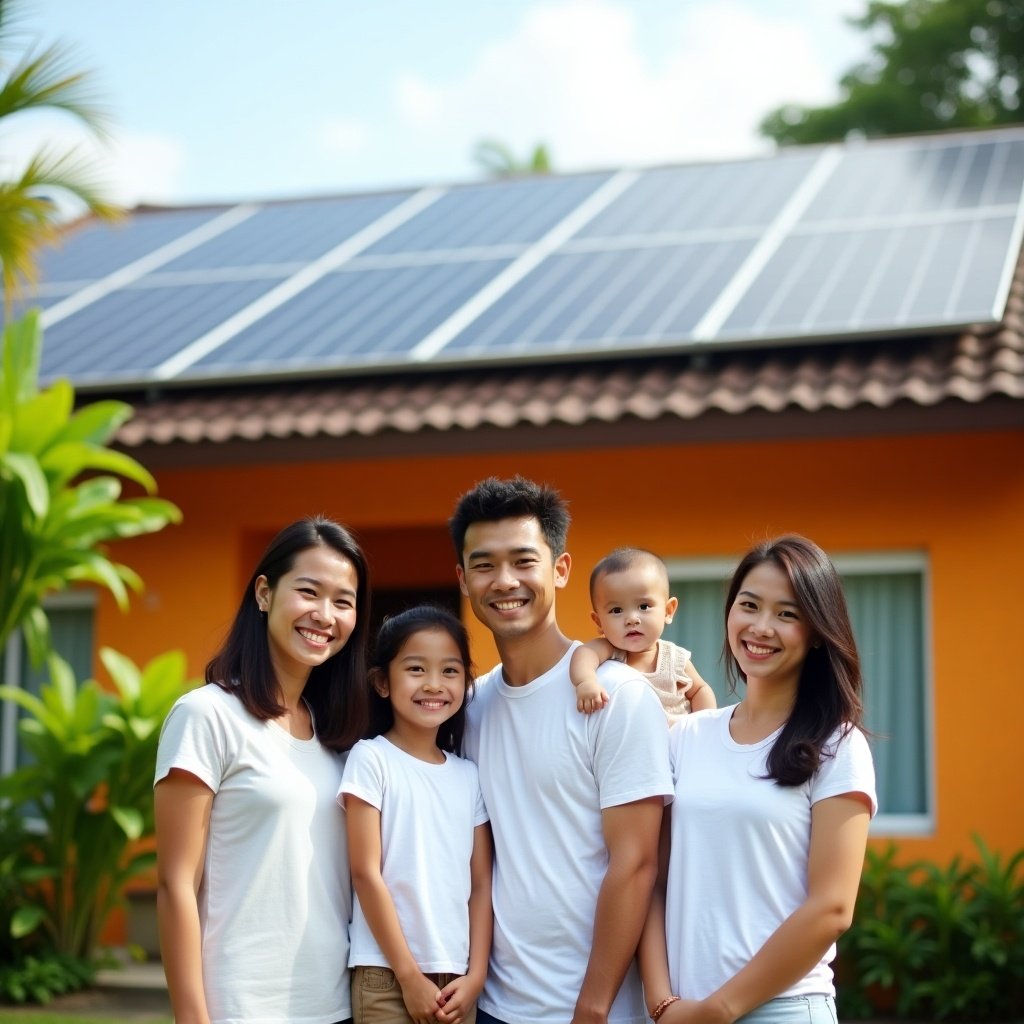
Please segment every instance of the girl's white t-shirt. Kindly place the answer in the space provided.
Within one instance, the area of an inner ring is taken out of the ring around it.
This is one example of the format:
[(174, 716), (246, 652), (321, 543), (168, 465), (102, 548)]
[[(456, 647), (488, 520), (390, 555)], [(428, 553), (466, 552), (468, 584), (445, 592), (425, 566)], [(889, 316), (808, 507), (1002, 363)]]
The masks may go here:
[(277, 724), (252, 717), (236, 696), (210, 683), (179, 698), (164, 723), (158, 751), (155, 784), (176, 767), (195, 775), (214, 792), (199, 901), (205, 995), (213, 1024), (331, 1024), (352, 1017), (347, 962), (351, 891), (344, 818), (335, 801), (344, 759), (313, 740), (296, 739)]
[[(469, 954), (469, 903), (474, 829), (488, 820), (474, 763), (446, 752), (444, 764), (427, 763), (401, 750), (382, 735), (356, 744), (349, 754), (337, 798), (343, 805), (343, 794), (351, 794), (377, 808), (381, 813), (382, 877), (393, 900), (404, 938), (422, 972), (466, 974)], [(356, 896), (352, 922), (348, 966), (390, 966), (373, 935)]]
[[(872, 815), (877, 809), (873, 761), (864, 733), (854, 729), (841, 739), (837, 730), (825, 746), (834, 752), (802, 786), (783, 787), (764, 777), (767, 758), (778, 731), (755, 745), (737, 744), (730, 735), (729, 724), (734, 706), (693, 713), (679, 721), (670, 731), (670, 751), (675, 791), (671, 815), (671, 844), (666, 901), (666, 934), (672, 990), (686, 999), (704, 999), (745, 966), (770, 935), (806, 899), (812, 804), (845, 793), (862, 793), (870, 800)], [(836, 954), (834, 944), (809, 973), (779, 995), (835, 994), (830, 964)]]

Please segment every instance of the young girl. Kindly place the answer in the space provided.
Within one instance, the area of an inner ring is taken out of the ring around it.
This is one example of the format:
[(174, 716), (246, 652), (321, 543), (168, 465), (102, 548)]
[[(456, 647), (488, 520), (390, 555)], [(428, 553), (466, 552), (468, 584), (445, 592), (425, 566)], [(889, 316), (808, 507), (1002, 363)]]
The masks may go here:
[(446, 611), (421, 605), (385, 620), (379, 631), (368, 679), (371, 690), (370, 737), (356, 744), (349, 755), (339, 793), (346, 811), (352, 878), (356, 894), (348, 964), (353, 968), (353, 1021), (377, 1024), (472, 1024), (476, 1015), (475, 1002), (485, 979), (491, 939), (491, 842), (475, 764), (460, 757), (471, 674), (467, 634), (461, 623)]
[[(725, 656), (732, 683), (742, 678), (746, 691), (740, 704), (685, 717), (670, 733), (675, 794), (663, 839), (669, 850), (638, 952), (650, 1017), (665, 1024), (745, 1020), (743, 1024), (835, 1024), (834, 989), (830, 966), (837, 938), (850, 925), (862, 867), (870, 816), (877, 810), (872, 760), (863, 731), (859, 661), (838, 573), (824, 552), (806, 538), (790, 535), (760, 544), (743, 558), (732, 579), (727, 598)], [(715, 866), (712, 871), (692, 869), (698, 863)]]
[(176, 1024), (338, 1022), (351, 1018), (349, 978), (345, 969), (351, 902), (344, 821), (335, 801), (343, 766), (340, 753), (366, 731), (366, 697), (363, 687), (369, 596), (366, 562), (357, 543), (341, 525), (319, 517), (292, 523), (273, 539), (250, 578), (224, 646), (206, 667), (207, 684), (183, 696), (170, 711), (160, 739), (155, 778), (158, 902), (162, 956)]

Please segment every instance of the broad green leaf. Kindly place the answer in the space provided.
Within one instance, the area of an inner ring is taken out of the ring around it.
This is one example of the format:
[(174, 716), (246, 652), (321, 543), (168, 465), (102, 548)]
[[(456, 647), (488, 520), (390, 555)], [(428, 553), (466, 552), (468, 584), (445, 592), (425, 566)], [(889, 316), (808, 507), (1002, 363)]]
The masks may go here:
[(141, 837), (144, 826), (144, 820), (142, 815), (136, 808), (120, 807), (111, 807), (110, 813), (129, 839), (134, 841)]
[(141, 589), (141, 581), (137, 575), (123, 566), (113, 563), (105, 557), (94, 551), (78, 551), (76, 564), (67, 570), (68, 579), (94, 582), (102, 585), (108, 589), (121, 609), (125, 610), (128, 606), (128, 593), (126, 583), (134, 589)]
[(38, 457), (43, 455), (69, 416), (73, 407), (74, 394), (69, 382), (62, 380), (18, 405), (14, 417), (14, 428), (11, 436), (10, 445), (12, 449), (33, 454)]
[(41, 924), (45, 917), (45, 912), (41, 907), (33, 905), (19, 907), (11, 917), (10, 933), (12, 937), (18, 939), (23, 938), (31, 933)]
[(125, 699), (133, 702), (138, 699), (140, 693), (142, 674), (131, 659), (110, 647), (102, 647), (99, 652), (100, 659), (121, 695)]
[(40, 604), (36, 603), (29, 608), (25, 618), (22, 623), (22, 631), (31, 664), (36, 667), (42, 664), (52, 645), (50, 622), (45, 610)]
[(157, 489), (155, 478), (144, 467), (129, 455), (88, 442), (68, 442), (56, 446), (42, 457), (40, 461), (44, 469), (55, 482), (61, 485), (66, 484), (81, 472), (114, 472), (137, 483), (152, 495)]
[(76, 411), (60, 431), (57, 442), (87, 442), (95, 444), (104, 444), (112, 438), (120, 426), (132, 417), (133, 409), (128, 403), (110, 400), (92, 403)]
[(59, 707), (64, 718), (69, 720), (74, 713), (76, 701), (77, 690), (75, 676), (68, 662), (54, 651), (47, 660), (50, 679), (48, 687), (43, 688), (44, 697), (51, 694), (55, 699), (55, 707)]
[(54, 543), (71, 544), (77, 547), (91, 547), (106, 541), (157, 532), (168, 524), (180, 522), (181, 516), (180, 509), (163, 499), (143, 498), (85, 508), (64, 506), (59, 512), (55, 507), (48, 519), (41, 536)]
[(32, 309), (22, 318), (6, 325), (3, 335), (4, 358), (0, 394), (5, 409), (13, 410), (19, 402), (26, 400), (36, 393), (41, 345), (41, 331), (39, 327), (39, 310)]
[(0, 407), (0, 454), (6, 452), (10, 446), (10, 438), (13, 431), (13, 417), (6, 407)]
[[(65, 731), (63, 724), (60, 719), (53, 715), (39, 698), (17, 687), (6, 685), (0, 685), (0, 700), (7, 700), (20, 706), (45, 730), (55, 735), (64, 735)], [(30, 729), (34, 723), (31, 718), (20, 723), (20, 729)]]
[(9, 450), (0, 456), (0, 475), (18, 480), (22, 485), (30, 510), (36, 519), (43, 519), (48, 512), (50, 501), (50, 487), (37, 459), (31, 455)]

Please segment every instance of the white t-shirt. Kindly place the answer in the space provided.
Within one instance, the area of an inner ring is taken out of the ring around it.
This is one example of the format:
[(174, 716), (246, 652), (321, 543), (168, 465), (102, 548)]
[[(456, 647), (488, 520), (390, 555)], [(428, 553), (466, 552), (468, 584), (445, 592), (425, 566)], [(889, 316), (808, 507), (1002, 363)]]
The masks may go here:
[[(495, 841), (494, 934), (489, 974), (478, 1004), (497, 1018), (517, 1024), (564, 1024), (571, 1019), (590, 955), (597, 898), (608, 865), (601, 810), (672, 792), (667, 750), (667, 726), (659, 702), (643, 677), (625, 665), (608, 661), (599, 668), (599, 678), (612, 699), (607, 708), (591, 715), (579, 714), (568, 668), (573, 645), (556, 667), (524, 686), (511, 687), (504, 682), (500, 665), (479, 680), (468, 711), (467, 754), (477, 762)], [(635, 965), (631, 967), (608, 1016), (611, 1024), (643, 1021), (647, 1017)]]
[[(671, 845), (666, 902), (666, 938), (673, 991), (686, 999), (704, 999), (745, 966), (771, 934), (805, 900), (812, 804), (827, 798), (857, 791), (869, 797), (873, 814), (877, 809), (873, 763), (865, 735), (856, 729), (840, 741), (834, 757), (824, 760), (815, 774), (801, 786), (783, 787), (764, 777), (767, 757), (781, 729), (757, 744), (740, 745), (731, 738), (729, 724), (734, 706), (692, 713), (674, 726), (669, 734), (675, 792), (672, 810)], [(779, 995), (835, 994), (830, 963), (836, 954), (834, 944), (812, 971)], [(835, 732), (826, 749), (834, 749), (840, 733)]]
[[(488, 820), (480, 789), (477, 768), (472, 762), (447, 753), (444, 764), (429, 764), (401, 750), (383, 736), (358, 742), (349, 754), (338, 797), (348, 792), (381, 811), (382, 875), (396, 909), (403, 935), (421, 972), (465, 974), (468, 967), (470, 870), (475, 828)], [(372, 934), (356, 895), (348, 966), (391, 966)]]
[(317, 739), (299, 740), (275, 723), (254, 718), (236, 696), (208, 683), (178, 699), (164, 723), (157, 757), (156, 784), (174, 767), (194, 774), (214, 792), (199, 901), (205, 997), (214, 1024), (332, 1024), (352, 1016), (347, 963), (351, 891), (344, 818), (335, 800), (343, 769), (343, 757), (324, 748)]

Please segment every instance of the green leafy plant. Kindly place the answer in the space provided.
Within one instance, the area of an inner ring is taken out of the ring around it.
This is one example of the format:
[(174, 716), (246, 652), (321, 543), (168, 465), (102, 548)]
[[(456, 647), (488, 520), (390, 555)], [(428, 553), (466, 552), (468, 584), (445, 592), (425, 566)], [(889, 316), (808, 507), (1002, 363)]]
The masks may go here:
[(94, 979), (95, 971), (89, 962), (50, 951), (37, 954), (19, 954), (10, 961), (0, 963), (0, 1001), (23, 1004), (28, 1002), (47, 1003), (54, 997), (76, 991), (89, 985)]
[(77, 990), (90, 983), (94, 975), (93, 965), (85, 960), (56, 953), (41, 930), (36, 928), (33, 893), (44, 880), (52, 876), (52, 871), (38, 862), (32, 851), (31, 835), (19, 810), (3, 803), (0, 807), (0, 1002), (24, 1003), (29, 1002), (46, 1003), (54, 996)]
[(152, 776), (161, 725), (173, 702), (187, 689), (184, 654), (173, 651), (154, 658), (140, 671), (129, 659), (106, 647), (99, 654), (116, 688), (110, 692), (93, 679), (78, 685), (68, 665), (55, 655), (49, 657), (50, 680), (37, 697), (15, 687), (0, 686), (0, 699), (16, 702), (24, 713), (18, 729), (32, 762), (0, 780), (0, 802), (27, 818), (40, 820), (39, 833), (25, 831), (23, 842), (13, 855), (21, 873), (22, 896), (15, 901), (8, 928), (13, 937), (30, 936), (38, 929), (55, 952), (84, 960), (93, 956), (99, 932), (113, 907), (120, 902), (125, 882), (152, 867), (155, 854), (139, 841), (153, 834)]
[(171, 503), (151, 496), (122, 499), (120, 476), (137, 484), (150, 496), (157, 488), (152, 475), (130, 456), (107, 447), (119, 427), (131, 416), (131, 407), (123, 402), (101, 401), (74, 410), (74, 392), (68, 381), (58, 380), (43, 391), (37, 385), (42, 336), (35, 310), (22, 319), (7, 326), (3, 336), (3, 362), (0, 368), (0, 649), (21, 626), (33, 664), (41, 664), (49, 648), (49, 624), (42, 603), (46, 595), (81, 582), (92, 582), (108, 589), (123, 608), (127, 604), (129, 588), (140, 589), (141, 581), (131, 569), (110, 559), (102, 547), (109, 541), (155, 532), (180, 520), (180, 511)]
[(838, 965), (840, 1015), (865, 1018), (880, 1014), (905, 1019), (992, 1021), (1014, 1019), (1024, 1004), (1024, 850), (1006, 858), (990, 850), (977, 835), (978, 861), (968, 864), (957, 856), (945, 867), (923, 861), (897, 864), (895, 846), (868, 850), (853, 927), (840, 939)]

